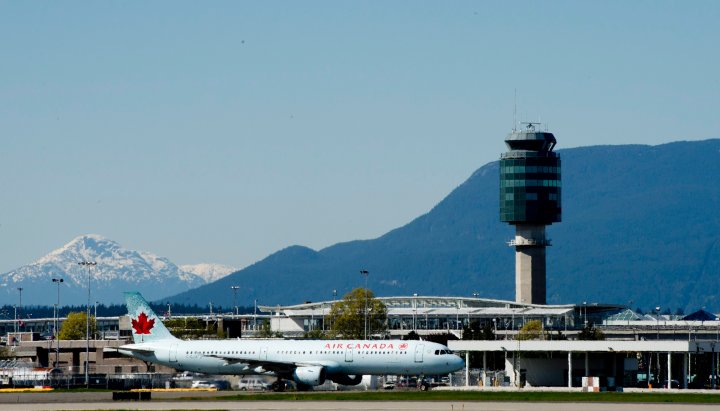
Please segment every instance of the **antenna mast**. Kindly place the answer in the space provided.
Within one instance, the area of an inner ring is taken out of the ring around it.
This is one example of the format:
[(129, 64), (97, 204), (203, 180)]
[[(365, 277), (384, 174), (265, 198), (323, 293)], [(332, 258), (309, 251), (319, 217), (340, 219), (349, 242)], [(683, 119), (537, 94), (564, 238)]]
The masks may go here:
[(516, 121), (517, 107), (517, 90), (515, 87), (514, 92), (514, 103), (513, 122), (513, 127), (512, 129), (514, 133), (516, 131), (517, 119)]

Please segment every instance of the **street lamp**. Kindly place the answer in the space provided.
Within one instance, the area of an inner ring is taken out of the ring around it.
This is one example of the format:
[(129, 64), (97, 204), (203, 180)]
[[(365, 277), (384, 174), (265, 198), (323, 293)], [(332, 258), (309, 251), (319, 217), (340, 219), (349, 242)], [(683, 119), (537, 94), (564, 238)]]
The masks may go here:
[(59, 368), (59, 352), (60, 340), (58, 328), (59, 328), (59, 315), (60, 293), (60, 284), (64, 282), (64, 278), (52, 278), (52, 282), (57, 284), (57, 302), (55, 306), (54, 321), (55, 325), (54, 325), (56, 345), (56, 353), (55, 368)]
[(88, 296), (86, 308), (86, 346), (85, 369), (85, 382), (86, 388), (89, 388), (89, 323), (90, 313), (91, 291), (90, 283), (91, 277), (91, 268), (96, 266), (98, 264), (93, 261), (82, 261), (77, 263), (87, 269), (87, 282)]
[(18, 287), (17, 289), (19, 292), (19, 302), (18, 309), (16, 309), (16, 332), (20, 331), (18, 325), (17, 327), (18, 321), (18, 315), (17, 313), (19, 309), (20, 315), (20, 322), (22, 322), (21, 317), (22, 319), (22, 292), (24, 288), (22, 287)]
[(240, 286), (234, 285), (229, 287), (233, 290), (233, 299), (235, 311), (235, 312), (236, 317), (239, 313), (237, 303), (237, 292), (240, 288)]
[(364, 276), (365, 276), (365, 296), (364, 329), (364, 339), (367, 340), (367, 333), (368, 311), (368, 283), (369, 271), (362, 269), (364, 270), (360, 270), (360, 274)]
[(659, 312), (661, 308), (660, 306), (656, 306), (655, 308), (656, 314), (656, 339), (659, 340)]
[(413, 329), (414, 333), (416, 330), (416, 326), (417, 308), (417, 298), (418, 294), (414, 292), (413, 297)]
[(98, 339), (99, 334), (97, 324), (97, 307), (99, 303), (98, 301), (95, 301), (94, 308), (94, 332), (93, 339)]

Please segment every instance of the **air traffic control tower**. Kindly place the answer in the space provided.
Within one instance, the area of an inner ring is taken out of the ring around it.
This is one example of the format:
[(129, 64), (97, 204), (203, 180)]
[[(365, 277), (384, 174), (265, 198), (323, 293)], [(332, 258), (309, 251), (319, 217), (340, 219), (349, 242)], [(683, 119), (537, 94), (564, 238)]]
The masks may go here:
[(516, 253), (516, 302), (535, 304), (546, 304), (546, 247), (551, 245), (545, 234), (545, 226), (561, 221), (561, 175), (559, 155), (552, 151), (557, 141), (552, 133), (535, 130), (536, 123), (523, 123), (527, 127), (521, 131), (513, 130), (504, 141), (510, 150), (500, 156), (500, 220), (516, 226), (516, 236), (508, 245), (515, 247)]

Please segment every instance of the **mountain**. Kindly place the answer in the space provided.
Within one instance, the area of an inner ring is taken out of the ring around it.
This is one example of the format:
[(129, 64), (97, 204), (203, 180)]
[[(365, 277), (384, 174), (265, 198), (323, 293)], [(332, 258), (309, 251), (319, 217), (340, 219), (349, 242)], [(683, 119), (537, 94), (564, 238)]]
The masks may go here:
[(95, 261), (97, 265), (89, 269), (90, 275), (91, 305), (96, 301), (106, 304), (123, 302), (123, 296), (121, 291), (140, 290), (149, 298), (155, 300), (205, 284), (204, 280), (198, 276), (181, 270), (167, 259), (147, 252), (140, 252), (127, 249), (115, 242), (97, 235), (85, 235), (76, 238), (60, 248), (30, 264), (0, 275), (0, 295), (4, 301), (14, 304), (20, 303), (18, 287), (22, 287), (22, 305), (51, 305), (57, 302), (57, 284), (52, 282), (52, 278), (64, 278), (60, 286), (61, 305), (87, 305), (88, 268), (78, 265), (79, 261)]
[(205, 283), (213, 282), (228, 275), (229, 274), (238, 270), (237, 268), (221, 264), (203, 263), (199, 263), (201, 264), (185, 265), (178, 266), (182, 271), (193, 274), (203, 279)]
[[(691, 142), (678, 142), (655, 146), (638, 145), (600, 146), (560, 150), (563, 170), (563, 221), (548, 227), (548, 236), (553, 239), (553, 247), (548, 248), (548, 303), (615, 303), (643, 307), (683, 308), (687, 311), (704, 306), (712, 310), (719, 310), (720, 289), (716, 282), (720, 265), (720, 139)], [(301, 246), (287, 247), (244, 269), (214, 282), (168, 298), (172, 301), (201, 304), (211, 300), (227, 306), (232, 300), (231, 285), (241, 285), (237, 298), (240, 304), (251, 304), (253, 299), (264, 305), (286, 304), (330, 299), (335, 288), (340, 295), (365, 283), (358, 270), (369, 270), (369, 287), (379, 295), (471, 295), (474, 291), (487, 298), (514, 299), (514, 250), (505, 243), (515, 235), (513, 228), (499, 221), (498, 197), (499, 187), (498, 162), (492, 162), (481, 167), (428, 213), (376, 239), (341, 243), (317, 251)]]

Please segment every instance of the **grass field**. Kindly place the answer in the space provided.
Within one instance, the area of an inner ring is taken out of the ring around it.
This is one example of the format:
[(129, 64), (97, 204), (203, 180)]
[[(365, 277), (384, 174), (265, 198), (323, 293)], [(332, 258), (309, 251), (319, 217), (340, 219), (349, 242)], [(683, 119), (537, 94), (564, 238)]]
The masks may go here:
[[(394, 392), (369, 391), (365, 392), (336, 392), (274, 393), (257, 393), (218, 397), (217, 400), (227, 400), (250, 401), (256, 400), (275, 401), (430, 401), (475, 401), (500, 402), (504, 401), (551, 402), (597, 402), (620, 403), (687, 403), (720, 404), (720, 394), (690, 393), (624, 393), (608, 392), (604, 393), (556, 392), (496, 392), (436, 391), (424, 392), (414, 391)], [(188, 397), (183, 400), (202, 399)]]

